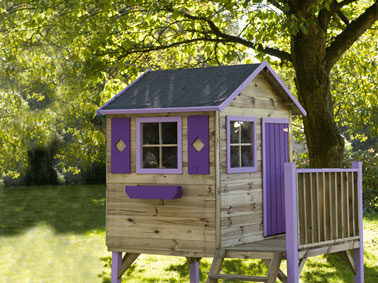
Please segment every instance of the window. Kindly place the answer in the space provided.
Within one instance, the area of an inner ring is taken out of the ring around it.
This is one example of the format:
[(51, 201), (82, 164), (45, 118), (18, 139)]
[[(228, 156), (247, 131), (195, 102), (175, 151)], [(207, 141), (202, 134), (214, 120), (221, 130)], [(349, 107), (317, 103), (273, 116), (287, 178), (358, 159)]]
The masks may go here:
[(143, 173), (182, 174), (182, 152), (181, 121), (181, 117), (151, 117), (147, 118), (136, 118), (136, 144), (137, 148), (136, 157), (136, 173)]
[(257, 172), (256, 151), (256, 118), (254, 117), (231, 116), (227, 116), (227, 163), (227, 173)]

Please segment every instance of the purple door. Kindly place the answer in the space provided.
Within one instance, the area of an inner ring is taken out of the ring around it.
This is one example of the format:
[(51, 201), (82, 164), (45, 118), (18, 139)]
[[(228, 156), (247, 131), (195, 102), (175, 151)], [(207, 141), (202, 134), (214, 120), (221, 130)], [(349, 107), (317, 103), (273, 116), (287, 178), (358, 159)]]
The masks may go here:
[(285, 229), (284, 176), (284, 162), (288, 162), (288, 119), (281, 119), (267, 118), (262, 120), (263, 155), (263, 210), (264, 236), (268, 236), (278, 234), (285, 233)]

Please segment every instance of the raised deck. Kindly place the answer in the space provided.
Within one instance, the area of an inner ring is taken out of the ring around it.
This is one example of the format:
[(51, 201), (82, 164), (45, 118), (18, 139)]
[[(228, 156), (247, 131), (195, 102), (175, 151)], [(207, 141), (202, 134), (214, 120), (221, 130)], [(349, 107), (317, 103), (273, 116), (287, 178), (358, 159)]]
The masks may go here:
[[(362, 199), (362, 172), (361, 163), (355, 162), (352, 169), (296, 169), (295, 163), (285, 163), (285, 216), (286, 234), (281, 235), (254, 242), (218, 249), (215, 255), (208, 277), (208, 283), (218, 282), (218, 279), (274, 283), (277, 278), (282, 282), (289, 282), (294, 283), (299, 282), (299, 277), (307, 259), (314, 256), (336, 253), (349, 265), (355, 275), (354, 283), (364, 283), (363, 260)], [(268, 273), (264, 276), (255, 276), (220, 274), (221, 269), (224, 258), (263, 259), (268, 266)], [(279, 269), (282, 259), (287, 259), (287, 276)], [(353, 258), (350, 252), (353, 251)]]

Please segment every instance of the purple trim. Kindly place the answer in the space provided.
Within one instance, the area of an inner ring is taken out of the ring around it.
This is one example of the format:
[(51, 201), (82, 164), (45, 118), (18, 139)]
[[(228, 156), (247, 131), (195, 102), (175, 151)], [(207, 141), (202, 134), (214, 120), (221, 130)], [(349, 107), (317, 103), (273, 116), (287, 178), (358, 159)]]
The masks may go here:
[(118, 109), (102, 110), (98, 110), (98, 114), (104, 115), (109, 114), (138, 114), (159, 113), (166, 113), (187, 112), (202, 112), (219, 111), (219, 107), (217, 106), (199, 106), (197, 107), (182, 107), (160, 108), (152, 108), (130, 109)]
[(302, 115), (307, 116), (307, 112), (306, 111), (299, 102), (290, 91), (270, 65), (265, 61), (262, 64), (266, 63), (266, 67), (269, 71), (270, 73), (273, 77), (279, 84), (292, 101), (298, 109), (302, 114)]
[[(227, 140), (226, 144), (227, 148), (227, 173), (241, 173), (256, 172), (257, 170), (257, 145), (256, 124), (256, 117), (234, 116), (227, 116), (226, 118)], [(253, 149), (253, 166), (251, 167), (239, 167), (235, 168), (231, 167), (231, 161), (230, 134), (230, 121), (240, 121), (253, 122), (252, 145)]]
[[(131, 152), (130, 133), (130, 118), (112, 118), (111, 121), (111, 174), (127, 174), (131, 172), (131, 165), (130, 156)], [(126, 146), (121, 153), (117, 148), (116, 145), (121, 139)]]
[(287, 118), (263, 118), (262, 117), (264, 125), (265, 124), (270, 123), (278, 124), (276, 123), (283, 124), (287, 124), (289, 123), (289, 119)]
[(118, 271), (121, 266), (122, 262), (122, 252), (112, 252), (112, 256), (111, 275), (111, 283), (121, 283), (122, 281), (122, 279), (121, 278), (117, 278), (118, 276)]
[(286, 246), (287, 268), (287, 282), (294, 283), (299, 283), (298, 257), (298, 235), (297, 224), (297, 201), (296, 194), (297, 196), (296, 179), (296, 167), (295, 163), (291, 162), (286, 162), (284, 165), (284, 172), (285, 194), (285, 201), (286, 205), (285, 207), (286, 229)]
[(219, 107), (220, 109), (218, 110), (222, 111), (229, 105), (252, 80), (265, 68), (268, 63), (266, 62), (268, 61), (265, 61), (259, 65), (240, 85), (235, 89), (232, 93)]
[[(263, 182), (263, 222), (264, 236), (267, 236), (271, 234), (270, 224), (273, 222), (273, 219), (268, 219), (269, 215), (269, 211), (272, 209), (270, 205), (270, 200), (267, 193), (268, 187), (271, 187), (276, 180), (274, 177), (272, 180), (271, 176), (268, 176), (268, 165), (267, 167), (268, 160), (271, 156), (269, 155), (267, 142), (266, 137), (269, 133), (266, 133), (266, 129), (265, 125), (273, 123), (276, 124), (288, 124), (289, 120), (286, 118), (262, 118), (262, 124), (261, 128), (262, 134), (262, 160)], [(285, 148), (287, 145), (287, 158), (284, 157), (284, 161), (288, 159), (288, 144), (285, 140)], [(285, 202), (281, 208), (284, 209), (285, 205)], [(284, 198), (282, 195), (280, 199)], [(275, 194), (273, 197), (276, 198)]]
[(356, 272), (355, 276), (354, 277), (354, 283), (363, 283), (364, 281), (364, 268), (363, 245), (363, 218), (362, 185), (362, 163), (360, 162), (352, 162), (352, 168), (354, 168), (358, 173), (358, 212), (360, 240), (360, 246), (358, 249), (354, 249), (354, 261)]
[(319, 169), (315, 168), (316, 169), (310, 168), (311, 169), (304, 168), (300, 168), (302, 169), (297, 169), (297, 172), (300, 173), (311, 173), (336, 172), (358, 172), (358, 169), (350, 168), (323, 168)]
[[(209, 126), (209, 117), (206, 115), (202, 115), (200, 116), (188, 116), (187, 124), (188, 156), (188, 174), (209, 174)], [(203, 148), (199, 152), (194, 148), (193, 144), (198, 137), (204, 145)]]
[(306, 117), (307, 113), (303, 107), (302, 107), (298, 101), (286, 86), (274, 71), (265, 59), (249, 76), (248, 76), (246, 80), (244, 80), (240, 86), (236, 89), (234, 91), (219, 107), (220, 112), (221, 111), (231, 103), (235, 98), (264, 68), (267, 68), (273, 77), (278, 83), (293, 102), (300, 112)]
[[(182, 117), (147, 117), (145, 118), (136, 118), (136, 173), (143, 174), (182, 174)], [(142, 158), (141, 123), (148, 123), (151, 122), (177, 122), (177, 168), (172, 169), (152, 168), (142, 168)]]
[[(112, 102), (121, 95), (128, 89), (144, 76), (146, 74), (152, 70), (148, 69), (147, 71), (142, 74), (130, 84), (116, 95), (113, 97), (99, 108), (99, 109), (96, 110), (96, 115), (102, 114), (106, 114), (101, 112), (105, 111), (107, 110), (101, 110), (105, 107)], [(122, 114), (124, 113), (120, 113), (118, 114)]]
[(165, 200), (181, 198), (181, 186), (126, 186), (125, 189), (126, 194), (132, 199), (167, 199)]
[(200, 275), (199, 268), (199, 262), (200, 261), (196, 260), (190, 263), (190, 283), (198, 283), (200, 282), (199, 273)]

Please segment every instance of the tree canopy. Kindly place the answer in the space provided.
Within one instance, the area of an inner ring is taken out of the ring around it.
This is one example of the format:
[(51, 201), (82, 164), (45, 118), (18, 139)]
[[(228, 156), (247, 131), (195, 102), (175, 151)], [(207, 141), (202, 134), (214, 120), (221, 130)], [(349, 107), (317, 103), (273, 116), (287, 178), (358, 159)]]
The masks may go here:
[[(308, 112), (308, 117), (304, 118), (305, 131), (312, 166), (340, 166), (343, 147), (343, 140), (338, 129), (362, 133), (354, 130), (376, 120), (376, 98), (372, 95), (376, 78), (377, 49), (370, 37), (376, 38), (377, 31), (378, 5), (376, 1), (326, 0), (209, 1), (157, 0), (116, 1), (94, 0), (75, 1), (71, 0), (16, 0), (0, 2), (0, 101), (1, 141), (5, 148), (0, 153), (0, 169), (3, 175), (17, 176), (26, 170), (29, 149), (49, 145), (54, 149), (55, 166), (60, 172), (74, 174), (96, 162), (104, 164), (104, 141), (102, 120), (94, 114), (97, 108), (131, 81), (141, 72), (148, 68), (155, 69), (242, 63), (266, 59), (280, 71)], [(376, 126), (369, 126), (370, 131), (374, 131)], [(356, 84), (358, 77), (364, 82)], [(350, 49), (358, 39), (357, 45)]]

